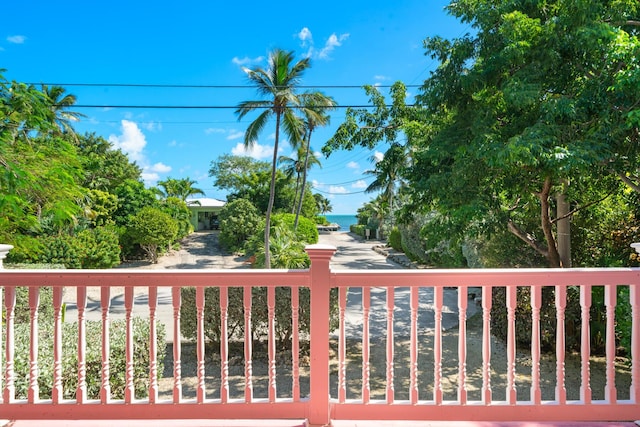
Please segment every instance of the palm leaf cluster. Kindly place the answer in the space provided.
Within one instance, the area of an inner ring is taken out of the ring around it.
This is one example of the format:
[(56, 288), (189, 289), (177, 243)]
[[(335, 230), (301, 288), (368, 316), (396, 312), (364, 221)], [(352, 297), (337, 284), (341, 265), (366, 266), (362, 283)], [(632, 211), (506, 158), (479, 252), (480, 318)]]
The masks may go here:
[(304, 153), (304, 163), (292, 166), (297, 174), (302, 174), (299, 199), (296, 211), (298, 216), (300, 211), (305, 189), (307, 169), (315, 162), (311, 158), (310, 142), (311, 136), (316, 127), (328, 124), (329, 116), (325, 113), (337, 105), (334, 100), (320, 92), (312, 92), (298, 93), (302, 76), (311, 65), (310, 57), (295, 61), (293, 52), (276, 49), (270, 53), (267, 67), (243, 68), (249, 81), (264, 99), (244, 101), (239, 104), (236, 111), (239, 121), (251, 112), (259, 111), (258, 116), (249, 125), (245, 133), (244, 140), (245, 147), (252, 148), (257, 141), (259, 136), (271, 120), (275, 119), (275, 138), (272, 161), (269, 200), (266, 214), (265, 237), (265, 265), (268, 269), (271, 265), (270, 246), (269, 242), (271, 217), (275, 195), (275, 183), (281, 130), (285, 134), (291, 144), (298, 152), (299, 161), (302, 153)]

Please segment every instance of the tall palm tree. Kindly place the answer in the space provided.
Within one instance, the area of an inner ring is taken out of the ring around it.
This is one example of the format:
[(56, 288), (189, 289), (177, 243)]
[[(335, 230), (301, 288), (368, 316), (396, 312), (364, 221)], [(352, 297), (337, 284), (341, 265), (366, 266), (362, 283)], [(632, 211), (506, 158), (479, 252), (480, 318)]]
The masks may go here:
[(265, 235), (265, 267), (270, 269), (270, 247), (269, 242), (270, 232), (271, 214), (275, 197), (275, 184), (278, 148), (281, 126), (293, 145), (297, 146), (302, 138), (302, 121), (295, 115), (295, 109), (303, 108), (296, 91), (303, 73), (310, 65), (310, 58), (305, 58), (294, 63), (294, 52), (275, 49), (270, 53), (267, 70), (259, 67), (253, 69), (243, 68), (249, 80), (256, 88), (258, 93), (269, 98), (264, 100), (246, 101), (239, 104), (236, 111), (239, 120), (249, 113), (258, 110), (262, 111), (258, 116), (248, 127), (244, 137), (244, 145), (248, 148), (252, 147), (268, 121), (275, 116), (276, 126), (271, 175), (269, 200), (266, 214)]
[(381, 191), (381, 198), (387, 204), (389, 212), (393, 212), (394, 201), (398, 186), (402, 184), (402, 174), (407, 165), (407, 156), (405, 147), (397, 143), (393, 143), (385, 153), (383, 159), (377, 162), (373, 170), (365, 171), (365, 174), (373, 175), (375, 178), (364, 191), (367, 193)]
[[(302, 180), (306, 175), (305, 171), (316, 165), (321, 166), (321, 163), (317, 156), (313, 153), (309, 154), (305, 142), (295, 150), (295, 157), (285, 156), (280, 156), (278, 159), (278, 163), (282, 166), (284, 166), (282, 170), (289, 179), (296, 175), (296, 181), (294, 202), (291, 208), (291, 213), (300, 212), (296, 209), (302, 204), (297, 201), (302, 201), (304, 194), (304, 186), (306, 182)], [(301, 187), (301, 181), (302, 183), (302, 190)]]
[(333, 98), (329, 97), (318, 91), (319, 92), (306, 92), (300, 96), (305, 106), (304, 115), (305, 134), (304, 143), (306, 152), (305, 155), (305, 161), (303, 171), (303, 177), (300, 197), (296, 213), (294, 224), (294, 229), (297, 229), (299, 216), (301, 211), (304, 195), (306, 188), (306, 183), (307, 173), (311, 166), (309, 163), (310, 157), (310, 147), (312, 134), (316, 127), (320, 126), (324, 126), (329, 123), (330, 117), (327, 113), (327, 111), (334, 109), (337, 104)]
[(68, 110), (68, 108), (74, 105), (77, 100), (75, 95), (69, 94), (65, 94), (66, 90), (60, 86), (52, 86), (42, 85), (42, 91), (50, 104), (50, 110), (54, 115), (56, 134), (69, 134), (72, 138), (77, 139), (75, 131), (70, 123), (79, 121), (81, 117), (86, 117), (84, 114)]

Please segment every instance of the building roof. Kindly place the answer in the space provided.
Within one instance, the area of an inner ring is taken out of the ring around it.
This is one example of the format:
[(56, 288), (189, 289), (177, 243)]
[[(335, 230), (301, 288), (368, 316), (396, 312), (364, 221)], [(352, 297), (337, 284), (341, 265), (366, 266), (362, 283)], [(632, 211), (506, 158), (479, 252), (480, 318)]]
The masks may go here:
[(186, 201), (188, 206), (191, 207), (209, 208), (218, 207), (222, 207), (227, 203), (218, 199), (210, 198), (196, 198), (194, 199), (190, 199)]

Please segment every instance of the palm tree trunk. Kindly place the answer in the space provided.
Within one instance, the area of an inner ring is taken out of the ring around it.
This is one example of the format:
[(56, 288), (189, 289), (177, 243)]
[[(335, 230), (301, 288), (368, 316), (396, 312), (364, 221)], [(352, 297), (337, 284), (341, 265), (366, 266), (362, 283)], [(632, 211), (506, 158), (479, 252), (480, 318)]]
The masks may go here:
[(310, 147), (311, 130), (309, 130), (308, 135), (306, 147), (304, 167), (303, 168), (303, 175), (302, 184), (300, 192), (300, 197), (297, 208), (294, 224), (294, 231), (297, 231), (298, 223), (305, 192), (306, 186), (306, 180), (307, 174), (308, 162)]
[(265, 243), (265, 268), (269, 269), (271, 268), (270, 243), (270, 227), (271, 217), (275, 196), (275, 183), (277, 162), (277, 158), (279, 138), (280, 123), (281, 117), (281, 111), (276, 111), (276, 130), (274, 148), (272, 162), (272, 166), (269, 198), (265, 221), (265, 233), (264, 237)]

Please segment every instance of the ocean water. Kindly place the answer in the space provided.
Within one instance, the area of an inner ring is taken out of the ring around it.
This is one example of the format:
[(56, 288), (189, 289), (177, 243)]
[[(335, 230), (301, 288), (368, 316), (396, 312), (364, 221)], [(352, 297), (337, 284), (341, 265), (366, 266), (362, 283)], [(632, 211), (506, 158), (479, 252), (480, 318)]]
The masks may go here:
[(355, 215), (343, 215), (327, 214), (326, 216), (328, 223), (337, 223), (340, 227), (339, 232), (349, 232), (351, 224), (357, 224), (357, 219)]

